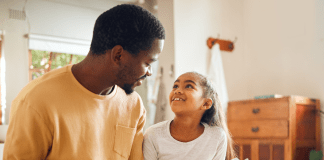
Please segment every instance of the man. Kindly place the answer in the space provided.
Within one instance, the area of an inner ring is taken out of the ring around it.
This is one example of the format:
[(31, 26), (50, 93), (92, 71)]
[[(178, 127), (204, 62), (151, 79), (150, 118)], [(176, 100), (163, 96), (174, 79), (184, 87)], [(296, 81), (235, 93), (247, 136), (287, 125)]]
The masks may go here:
[(133, 91), (135, 87), (140, 85), (144, 79), (152, 74), (150, 64), (157, 60), (159, 54), (162, 50), (165, 37), (164, 29), (160, 22), (150, 13), (139, 6), (131, 5), (119, 5), (101, 14), (96, 21), (90, 50), (86, 58), (80, 63), (54, 70), (31, 82), (19, 93), (12, 103), (10, 115), (10, 120), (4, 150), (4, 160), (18, 159), (79, 160), (85, 159), (102, 160), (123, 160), (127, 159), (136, 160), (143, 159), (142, 149), (143, 131), (145, 120), (145, 111), (141, 99), (137, 93)]

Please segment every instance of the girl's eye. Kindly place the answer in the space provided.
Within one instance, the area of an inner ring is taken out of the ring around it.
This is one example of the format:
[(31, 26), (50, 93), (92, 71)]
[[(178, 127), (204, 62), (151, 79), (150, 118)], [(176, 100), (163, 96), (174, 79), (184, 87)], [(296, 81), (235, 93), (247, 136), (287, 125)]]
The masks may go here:
[(178, 85), (174, 85), (173, 88), (178, 88)]
[(187, 85), (186, 88), (193, 88), (193, 86), (191, 85)]

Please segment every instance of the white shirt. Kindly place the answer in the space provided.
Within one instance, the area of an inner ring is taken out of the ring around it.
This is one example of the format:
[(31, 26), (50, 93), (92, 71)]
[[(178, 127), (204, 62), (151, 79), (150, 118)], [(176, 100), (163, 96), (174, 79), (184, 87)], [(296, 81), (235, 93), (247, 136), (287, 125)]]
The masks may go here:
[(203, 134), (197, 138), (189, 142), (181, 142), (173, 138), (170, 133), (170, 126), (171, 120), (158, 123), (148, 128), (145, 133), (144, 137), (143, 148), (144, 160), (225, 160), (227, 148), (227, 141), (226, 134), (223, 129), (217, 126), (210, 126), (207, 124), (203, 123), (205, 128)]

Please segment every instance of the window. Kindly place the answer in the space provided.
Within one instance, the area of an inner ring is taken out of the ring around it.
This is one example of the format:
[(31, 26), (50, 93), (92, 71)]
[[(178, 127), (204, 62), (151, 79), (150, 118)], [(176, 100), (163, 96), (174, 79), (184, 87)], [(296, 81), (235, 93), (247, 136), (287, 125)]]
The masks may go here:
[(75, 64), (80, 62), (87, 56), (82, 55), (78, 55), (62, 53), (44, 51), (36, 50), (29, 50), (29, 80), (31, 81), (54, 69), (60, 68), (67, 65), (71, 64)]

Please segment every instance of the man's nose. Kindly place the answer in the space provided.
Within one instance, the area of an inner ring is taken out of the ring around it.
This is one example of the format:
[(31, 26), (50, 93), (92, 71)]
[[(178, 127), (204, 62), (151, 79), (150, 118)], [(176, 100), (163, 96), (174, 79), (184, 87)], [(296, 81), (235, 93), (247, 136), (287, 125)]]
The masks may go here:
[(146, 74), (147, 76), (151, 76), (153, 72), (152, 69), (152, 67), (150, 65)]

